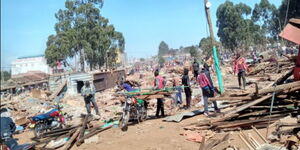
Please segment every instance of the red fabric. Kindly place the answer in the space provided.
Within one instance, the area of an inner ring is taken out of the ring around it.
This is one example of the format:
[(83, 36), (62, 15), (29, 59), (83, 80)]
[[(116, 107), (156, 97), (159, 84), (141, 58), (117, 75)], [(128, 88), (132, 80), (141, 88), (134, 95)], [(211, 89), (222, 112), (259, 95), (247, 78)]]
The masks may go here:
[(212, 87), (211, 86), (210, 83), (206, 75), (204, 74), (206, 73), (200, 73), (198, 76), (198, 82), (201, 88), (208, 86)]
[(56, 61), (57, 69), (61, 69), (62, 67), (62, 63), (60, 61)]
[(59, 111), (55, 111), (51, 113), (50, 116), (52, 117), (59, 116)]
[(296, 62), (296, 66), (300, 67), (300, 46), (299, 44), (298, 55)]
[(294, 72), (294, 79), (295, 81), (299, 81), (300, 79), (300, 67), (295, 67)]
[[(160, 89), (164, 88), (164, 84), (163, 83), (164, 79), (160, 76), (159, 75), (154, 78), (159, 80), (158, 90), (159, 89)], [(154, 82), (155, 87), (156, 86), (156, 82)]]
[(246, 61), (244, 57), (242, 57), (238, 58), (238, 59), (234, 61), (234, 71), (235, 73), (239, 73), (239, 70), (243, 70), (246, 71), (247, 69)]
[(299, 81), (300, 79), (300, 44), (299, 47), (298, 56), (296, 62), (296, 66), (294, 70), (294, 79), (295, 81)]

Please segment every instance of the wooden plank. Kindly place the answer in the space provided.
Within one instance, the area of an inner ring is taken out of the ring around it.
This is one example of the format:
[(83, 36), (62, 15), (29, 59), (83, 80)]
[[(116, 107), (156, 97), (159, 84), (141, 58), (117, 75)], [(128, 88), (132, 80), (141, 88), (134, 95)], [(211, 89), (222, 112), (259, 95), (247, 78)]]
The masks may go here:
[(274, 92), (279, 92), (293, 88), (298, 87), (300, 87), (300, 81), (296, 81), (296, 82), (287, 83), (285, 84), (279, 85), (275, 87), (270, 87), (262, 89), (258, 91), (258, 94), (261, 95)]
[(254, 120), (239, 120), (232, 122), (225, 123), (223, 122), (218, 123), (217, 128), (218, 129), (226, 128), (235, 127), (247, 125), (247, 126), (251, 126), (253, 124), (261, 122), (266, 122), (270, 120), (277, 120), (281, 118), (282, 116), (283, 115), (276, 117), (272, 118), (268, 119), (270, 118), (266, 118)]
[(64, 81), (57, 89), (56, 91), (52, 93), (49, 97), (49, 100), (51, 100), (55, 98), (63, 89), (66, 85), (67, 83), (67, 81)]
[(276, 84), (276, 85), (280, 85), (281, 84), (293, 74), (294, 70), (289, 70), (289, 71), (285, 73), (275, 80), (275, 82), (274, 82), (267, 86), (267, 87), (271, 87)]
[(64, 145), (62, 149), (65, 150), (66, 150), (70, 149), (74, 140), (76, 139), (80, 132), (81, 131), (80, 128), (77, 128), (76, 132), (75, 132), (66, 144)]
[(224, 141), (222, 142), (211, 149), (212, 150), (221, 150), (225, 149), (230, 146), (230, 143), (228, 141)]
[(242, 97), (216, 97), (208, 98), (209, 101), (215, 101), (230, 100), (252, 100), (253, 98), (249, 96), (244, 96)]
[(201, 146), (200, 144), (199, 150), (205, 150), (205, 137), (204, 135), (202, 142), (201, 140)]
[(268, 99), (272, 97), (272, 95), (268, 95), (264, 96), (260, 98), (250, 102), (246, 104), (242, 105), (239, 107), (238, 107), (234, 110), (226, 114), (224, 117), (225, 119), (228, 115), (229, 116), (233, 114), (235, 114), (248, 108), (251, 106), (253, 106)]
[(99, 133), (108, 129), (112, 127), (114, 125), (110, 125), (110, 126), (103, 128), (99, 129), (101, 130), (96, 130), (87, 134), (81, 138), (79, 138), (77, 142), (78, 142), (77, 146), (79, 146), (83, 143), (85, 139), (89, 138)]
[[(82, 126), (80, 130), (80, 132), (78, 138), (79, 139), (83, 137), (84, 135), (85, 130), (87, 126), (89, 116), (91, 115), (87, 114), (86, 115), (83, 121)], [(76, 143), (77, 146), (81, 145), (81, 142), (78, 140)]]
[(251, 126), (252, 128), (259, 136), (264, 142), (264, 143), (268, 143), (268, 142), (261, 134), (254, 126)]
[(250, 145), (244, 138), (240, 133), (239, 136), (243, 143), (244, 142), (245, 143), (247, 147), (251, 150), (256, 150), (251, 146)]

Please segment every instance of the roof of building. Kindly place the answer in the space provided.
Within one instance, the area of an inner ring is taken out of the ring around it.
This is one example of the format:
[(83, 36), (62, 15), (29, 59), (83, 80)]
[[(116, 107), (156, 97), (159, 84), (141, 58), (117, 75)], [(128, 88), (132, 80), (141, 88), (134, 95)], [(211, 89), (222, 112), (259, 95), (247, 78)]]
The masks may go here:
[(22, 59), (31, 58), (40, 57), (44, 57), (46, 55), (42, 54), (39, 54), (41, 55), (37, 55), (27, 56), (20, 57), (17, 59)]

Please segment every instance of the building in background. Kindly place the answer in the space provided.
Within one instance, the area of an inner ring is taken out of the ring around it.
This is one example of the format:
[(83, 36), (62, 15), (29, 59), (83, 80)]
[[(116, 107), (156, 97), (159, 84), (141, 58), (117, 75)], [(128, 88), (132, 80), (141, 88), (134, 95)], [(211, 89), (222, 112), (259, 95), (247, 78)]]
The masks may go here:
[(29, 72), (32, 71), (39, 71), (48, 74), (52, 74), (52, 69), (48, 66), (45, 58), (44, 55), (36, 55), (38, 56), (33, 56), (21, 57), (15, 60), (11, 63), (11, 70), (12, 75), (16, 75)]

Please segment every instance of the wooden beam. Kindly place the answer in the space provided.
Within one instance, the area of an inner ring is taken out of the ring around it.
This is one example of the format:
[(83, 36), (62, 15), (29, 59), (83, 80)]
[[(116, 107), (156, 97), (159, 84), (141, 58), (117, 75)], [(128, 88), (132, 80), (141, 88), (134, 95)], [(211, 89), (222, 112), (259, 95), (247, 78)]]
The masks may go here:
[(76, 132), (75, 132), (69, 140), (62, 148), (64, 150), (69, 150), (71, 147), (74, 140), (76, 139), (80, 132), (81, 131), (80, 128), (77, 128)]
[(80, 138), (79, 138), (77, 142), (78, 142), (77, 146), (79, 146), (83, 143), (85, 139), (89, 138), (99, 133), (108, 129), (112, 127), (114, 125), (110, 125), (110, 126), (103, 128), (99, 129), (101, 130), (96, 130), (87, 134), (84, 136)]
[(51, 100), (55, 98), (63, 89), (66, 85), (67, 83), (67, 81), (65, 81), (61, 84), (60, 85), (56, 90), (56, 91), (49, 96), (49, 100)]
[(268, 143), (268, 142), (261, 134), (254, 126), (251, 126), (252, 128), (259, 136), (264, 142), (264, 143)]
[(208, 98), (209, 101), (215, 101), (230, 100), (252, 100), (253, 98), (249, 96), (244, 96), (242, 97), (216, 97)]
[(279, 92), (290, 89), (297, 87), (300, 87), (300, 81), (296, 81), (294, 82), (288, 83), (279, 85), (275, 87), (270, 87), (262, 89), (258, 91), (258, 94), (261, 95), (274, 92)]
[[(87, 114), (86, 115), (83, 121), (82, 126), (80, 130), (80, 132), (78, 138), (79, 139), (83, 137), (84, 135), (85, 129), (87, 125), (89, 116), (91, 115)], [(81, 145), (82, 143), (78, 140), (76, 143), (77, 146)]]
[(278, 78), (274, 81), (276, 82), (274, 82), (267, 86), (267, 87), (271, 87), (276, 84), (276, 85), (280, 85), (281, 84), (293, 74), (294, 70), (292, 69), (282, 75)]

